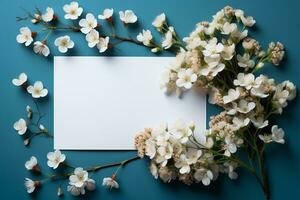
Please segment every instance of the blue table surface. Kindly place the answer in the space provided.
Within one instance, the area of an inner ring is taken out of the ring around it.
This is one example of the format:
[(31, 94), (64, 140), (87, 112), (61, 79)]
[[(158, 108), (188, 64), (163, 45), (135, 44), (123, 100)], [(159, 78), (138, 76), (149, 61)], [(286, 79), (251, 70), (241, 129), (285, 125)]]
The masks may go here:
[[(1, 0), (0, 59), (0, 87), (1, 95), (0, 128), (1, 139), (0, 146), (1, 168), (0, 199), (57, 199), (56, 192), (58, 183), (49, 182), (34, 195), (30, 197), (23, 188), (24, 177), (33, 177), (24, 167), (24, 162), (33, 154), (40, 160), (42, 169), (51, 172), (46, 165), (46, 153), (53, 149), (53, 140), (43, 137), (35, 138), (29, 148), (24, 147), (22, 139), (17, 135), (12, 126), (15, 121), (21, 117), (25, 117), (25, 106), (28, 104), (33, 106), (29, 96), (11, 84), (11, 79), (22, 72), (26, 72), (31, 82), (35, 80), (42, 80), (50, 93), (47, 99), (40, 101), (41, 109), (46, 115), (43, 122), (49, 130), (53, 132), (53, 58), (48, 59), (35, 55), (28, 49), (17, 43), (15, 38), (21, 26), (27, 26), (34, 27), (28, 22), (16, 22), (15, 17), (24, 15), (22, 8), (33, 10), (36, 6), (43, 10), (47, 5), (54, 8), (58, 16), (63, 16), (62, 6), (70, 1), (57, 1), (45, 0), (41, 1), (25, 0)], [(201, 1), (197, 0), (169, 1), (156, 0), (148, 1), (128, 0), (124, 1), (112, 0), (78, 1), (84, 8), (85, 12), (91, 12), (98, 15), (104, 8), (113, 8), (117, 11), (127, 9), (133, 9), (139, 17), (139, 27), (129, 30), (135, 36), (141, 28), (149, 28), (154, 31), (150, 24), (156, 15), (162, 12), (166, 13), (170, 22), (176, 29), (180, 36), (188, 35), (193, 29), (196, 23), (203, 20), (210, 20), (212, 15), (217, 11), (227, 5), (243, 9), (257, 20), (257, 25), (252, 34), (265, 46), (271, 41), (280, 41), (286, 46), (287, 54), (285, 62), (279, 67), (268, 66), (261, 71), (278, 81), (291, 80), (300, 88), (300, 71), (299, 46), (300, 24), (298, 16), (300, 3), (296, 1), (259, 0), (245, 1)], [(92, 177), (97, 181), (97, 191), (77, 199), (157, 199), (200, 199), (213, 200), (218, 199), (243, 200), (263, 199), (263, 195), (255, 179), (247, 173), (240, 171), (240, 178), (236, 181), (232, 181), (224, 176), (207, 188), (201, 185), (193, 185), (189, 187), (179, 183), (165, 184), (154, 179), (148, 169), (148, 161), (140, 160), (123, 168), (119, 176), (120, 190), (110, 191), (100, 186), (103, 177), (111, 175), (114, 169), (105, 169)], [(299, 115), (300, 107), (299, 98), (296, 98), (284, 111), (283, 115), (273, 119), (286, 131), (286, 145), (272, 145), (267, 152), (267, 159), (273, 200), (292, 199), (299, 192), (300, 169), (300, 147), (298, 143), (300, 140)], [(131, 151), (67, 151), (66, 155), (69, 162), (74, 165), (85, 166), (121, 160), (137, 154)], [(146, 48), (124, 43), (107, 55), (130, 56), (153, 56)], [(76, 43), (77, 48), (67, 55), (94, 56), (100, 55), (93, 49), (89, 49), (82, 34), (70, 34)], [(208, 106), (208, 116), (219, 111), (214, 106)], [(55, 37), (65, 33), (61, 32), (56, 35), (51, 35), (49, 39), (52, 43)], [(73, 199), (71, 195), (66, 192), (64, 199)], [(58, 51), (53, 51), (54, 55), (59, 55)]]

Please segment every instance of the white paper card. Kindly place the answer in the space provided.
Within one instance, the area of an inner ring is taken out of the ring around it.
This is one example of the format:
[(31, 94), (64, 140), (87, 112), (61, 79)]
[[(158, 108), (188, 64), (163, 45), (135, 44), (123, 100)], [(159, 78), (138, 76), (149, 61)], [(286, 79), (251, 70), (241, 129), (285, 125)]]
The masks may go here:
[(206, 123), (206, 96), (195, 91), (188, 91), (181, 99), (174, 95), (167, 96), (160, 88), (159, 81), (162, 72), (174, 58), (168, 57), (54, 57), (54, 148), (68, 150), (130, 150), (134, 149), (134, 138), (137, 133), (147, 127), (153, 127), (158, 126), (161, 122), (172, 123), (178, 119), (182, 119), (186, 122), (194, 121), (198, 131), (205, 129)]

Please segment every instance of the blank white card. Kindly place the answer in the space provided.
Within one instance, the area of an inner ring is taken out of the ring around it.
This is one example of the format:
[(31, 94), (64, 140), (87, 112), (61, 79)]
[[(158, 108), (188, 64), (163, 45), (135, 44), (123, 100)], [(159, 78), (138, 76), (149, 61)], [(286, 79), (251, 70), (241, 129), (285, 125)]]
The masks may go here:
[(160, 88), (159, 80), (162, 72), (174, 58), (168, 57), (54, 57), (54, 148), (68, 150), (134, 150), (134, 138), (137, 133), (147, 127), (157, 127), (161, 122), (172, 123), (178, 119), (182, 119), (186, 122), (195, 122), (197, 131), (204, 130), (206, 125), (206, 96), (196, 91), (188, 91), (181, 99), (174, 95), (167, 96)]

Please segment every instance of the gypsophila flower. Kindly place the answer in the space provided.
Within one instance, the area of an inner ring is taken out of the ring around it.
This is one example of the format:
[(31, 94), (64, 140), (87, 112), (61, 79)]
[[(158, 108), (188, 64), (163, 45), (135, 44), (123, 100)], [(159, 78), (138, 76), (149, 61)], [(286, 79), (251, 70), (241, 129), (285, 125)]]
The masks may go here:
[(13, 126), (16, 131), (18, 131), (18, 134), (21, 135), (25, 134), (27, 130), (27, 125), (26, 121), (22, 118), (21, 118), (16, 122), (15, 122)]
[(113, 177), (107, 177), (103, 178), (103, 180), (102, 185), (108, 187), (110, 189), (114, 188), (118, 189), (119, 188), (119, 184), (118, 183), (115, 179), (115, 176), (111, 176)]
[(68, 50), (69, 49), (73, 48), (74, 46), (74, 42), (70, 39), (71, 38), (67, 35), (59, 37), (55, 40), (55, 43), (54, 41), (55, 46), (57, 46), (59, 51), (62, 53), (66, 53)]
[(49, 22), (53, 20), (54, 18), (54, 11), (51, 7), (47, 7), (46, 10), (46, 12), (42, 14), (42, 15), (41, 17), (44, 22)]
[(27, 89), (28, 93), (32, 95), (33, 98), (39, 98), (47, 96), (48, 92), (48, 90), (44, 88), (43, 83), (40, 81), (36, 81), (32, 87), (31, 85), (27, 87)]
[(45, 41), (41, 42), (40, 41), (36, 41), (35, 43), (34, 41), (34, 45), (33, 49), (35, 53), (42, 55), (46, 57), (50, 54), (50, 50), (48, 46), (47, 46)]
[(79, 22), (79, 26), (83, 27), (80, 29), (82, 33), (86, 34), (90, 32), (93, 29), (97, 27), (97, 21), (93, 14), (91, 13), (89, 13), (87, 14), (85, 19), (81, 19)]
[(47, 160), (48, 158), (47, 165), (51, 168), (56, 169), (59, 165), (65, 161), (66, 157), (64, 154), (62, 154), (60, 150), (56, 150), (53, 152), (49, 152), (47, 155)]
[(112, 18), (114, 10), (112, 8), (110, 9), (104, 9), (103, 13), (99, 15), (98, 16), (99, 19), (103, 19), (104, 21), (104, 19), (108, 21), (112, 21)]
[(145, 46), (149, 46), (151, 43), (151, 41), (153, 37), (150, 31), (151, 30), (142, 30), (142, 33), (140, 33), (137, 35), (137, 39), (138, 41), (143, 43)]
[(18, 77), (18, 78), (13, 79), (12, 82), (15, 86), (20, 86), (24, 85), (27, 81), (27, 75), (25, 73), (21, 73)]
[(137, 17), (133, 11), (131, 10), (126, 10), (124, 11), (120, 11), (119, 14), (121, 21), (123, 21), (124, 24), (135, 23), (137, 21)]
[(104, 37), (106, 38), (101, 37), (100, 39), (99, 37), (99, 42), (97, 44), (97, 48), (98, 48), (100, 53), (102, 53), (106, 51), (109, 47), (109, 39), (111, 38), (107, 37)]
[(66, 4), (63, 6), (63, 10), (64, 10), (66, 14), (64, 16), (65, 19), (69, 19), (74, 20), (78, 19), (79, 15), (80, 17), (83, 11), (83, 8), (79, 7), (79, 6), (78, 2), (73, 1), (73, 2), (69, 3), (71, 4)]
[(20, 30), (20, 34), (18, 34), (16, 38), (17, 42), (23, 44), (24, 42), (25, 46), (29, 46), (33, 41), (33, 37), (35, 34), (36, 33), (32, 33), (30, 29), (27, 27), (21, 27)]

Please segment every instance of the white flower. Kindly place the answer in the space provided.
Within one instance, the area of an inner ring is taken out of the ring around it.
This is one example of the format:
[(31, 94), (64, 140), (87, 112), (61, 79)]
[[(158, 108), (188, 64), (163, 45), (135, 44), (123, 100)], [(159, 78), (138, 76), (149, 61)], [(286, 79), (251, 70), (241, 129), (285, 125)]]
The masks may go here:
[(27, 75), (25, 73), (21, 73), (18, 77), (18, 78), (13, 79), (12, 82), (15, 86), (20, 86), (24, 84), (26, 81), (27, 83)]
[(188, 149), (186, 153), (187, 161), (189, 164), (193, 164), (197, 163), (198, 159), (201, 157), (202, 153), (202, 151), (197, 149), (192, 148), (188, 148)]
[(236, 9), (235, 12), (235, 16), (238, 18), (240, 18), (244, 16), (244, 11), (239, 9)]
[(36, 41), (35, 43), (34, 41), (34, 45), (33, 49), (35, 53), (42, 55), (46, 57), (50, 54), (50, 50), (48, 46), (47, 47), (46, 42), (44, 42)]
[(59, 37), (55, 40), (54, 44), (56, 45), (54, 46), (58, 46), (58, 50), (62, 53), (66, 53), (68, 50), (69, 49), (73, 48), (74, 47), (74, 43), (70, 38), (68, 35), (64, 35), (66, 36)]
[(98, 15), (98, 18), (101, 19), (111, 20), (114, 10), (112, 9), (104, 9), (103, 14), (102, 15)]
[(265, 143), (269, 143), (272, 142), (272, 136), (270, 135), (264, 134), (266, 135), (259, 134), (258, 136), (260, 140), (261, 140)]
[(210, 184), (211, 180), (213, 180), (213, 175), (212, 171), (202, 168), (197, 170), (196, 171), (194, 175), (194, 177), (198, 183), (199, 182), (201, 181), (203, 184), (204, 185), (206, 186)]
[(284, 132), (282, 128), (278, 128), (278, 126), (277, 125), (273, 125), (271, 129), (272, 135), (272, 140), (278, 143), (284, 144), (285, 143), (284, 136)]
[(226, 65), (222, 63), (218, 63), (216, 62), (217, 65), (210, 65), (206, 66), (200, 70), (200, 74), (204, 76), (212, 75), (214, 77), (220, 72), (224, 70), (225, 66)]
[(173, 44), (173, 29), (169, 29), (165, 35), (164, 40), (162, 42), (162, 47), (165, 49), (169, 49)]
[(168, 161), (168, 160), (172, 158), (173, 150), (173, 149), (170, 143), (169, 142), (166, 146), (162, 146), (158, 147), (157, 151), (159, 154), (156, 158), (156, 162), (159, 163), (161, 163), (161, 166), (166, 166), (166, 165)]
[(236, 31), (237, 27), (238, 26), (234, 23), (231, 23), (225, 22), (222, 28), (222, 32), (221, 33), (226, 35), (230, 34), (235, 31)]
[(120, 11), (119, 14), (121, 21), (123, 21), (123, 23), (127, 24), (131, 23), (135, 23), (137, 21), (137, 17), (133, 11), (131, 10), (125, 10), (125, 13), (124, 11)]
[(28, 93), (32, 95), (33, 98), (37, 98), (44, 97), (48, 94), (48, 90), (43, 87), (43, 83), (40, 81), (36, 81), (32, 87), (31, 85), (27, 87), (27, 89)]
[(156, 180), (158, 177), (158, 170), (157, 165), (153, 162), (152, 161), (149, 167), (151, 173), (154, 177)]
[(53, 152), (49, 152), (47, 155), (47, 160), (48, 158), (47, 165), (50, 167), (54, 169), (56, 169), (59, 165), (61, 163), (65, 161), (66, 157), (64, 154), (62, 154), (60, 150), (56, 150)]
[(95, 184), (95, 180), (92, 179), (88, 179), (85, 183), (85, 188), (86, 186), (87, 190), (91, 191), (95, 190), (96, 186)]
[(150, 159), (153, 159), (156, 154), (156, 142), (151, 138), (149, 139), (145, 142), (146, 147), (145, 145), (145, 153), (148, 157), (149, 156)]
[(116, 182), (114, 175), (113, 177), (109, 177), (103, 178), (103, 180), (102, 185), (107, 187), (111, 189), (114, 188), (118, 189), (119, 187), (119, 185), (117, 181)]
[(237, 129), (239, 129), (248, 125), (250, 121), (250, 120), (249, 118), (235, 117), (234, 117), (232, 121), (234, 125), (235, 125)]
[(16, 122), (15, 122), (13, 126), (16, 131), (18, 131), (18, 134), (21, 135), (25, 134), (27, 130), (27, 125), (26, 121), (22, 118), (21, 118)]
[(74, 196), (84, 195), (85, 193), (85, 191), (84, 186), (80, 187), (77, 187), (73, 185), (68, 185), (67, 190), (69, 192)]
[(86, 39), (88, 43), (88, 45), (91, 49), (92, 48), (98, 44), (99, 42), (99, 32), (94, 29), (93, 29), (86, 35)]
[(164, 13), (163, 13), (159, 15), (158, 15), (152, 23), (152, 25), (158, 29), (161, 29), (163, 26), (166, 20), (166, 17)]
[(193, 133), (192, 129), (188, 126), (182, 121), (181, 120), (177, 120), (170, 128), (171, 133), (175, 136), (174, 137), (180, 141), (180, 143), (184, 144), (188, 142), (189, 138)]
[(88, 179), (88, 172), (79, 167), (74, 170), (74, 174), (69, 177), (70, 183), (70, 185), (73, 185), (79, 188), (85, 185), (85, 183)]
[(40, 183), (39, 181), (34, 181), (28, 178), (25, 178), (25, 180), (24, 184), (26, 189), (27, 189), (27, 193), (33, 193), (36, 188), (37, 187), (41, 184)]
[(256, 128), (260, 129), (265, 127), (268, 126), (268, 120), (266, 120), (264, 121), (263, 117), (258, 117), (256, 118), (252, 118), (251, 121)]
[(185, 174), (189, 173), (191, 169), (185, 154), (181, 154), (180, 157), (180, 159), (179, 160), (175, 162), (175, 166), (180, 169), (180, 171), (179, 169), (180, 174)]
[(181, 69), (178, 73), (178, 79), (176, 81), (176, 85), (179, 87), (184, 87), (186, 89), (190, 89), (192, 86), (195, 81), (196, 83), (197, 77), (197, 76), (193, 71), (192, 69)]
[(223, 45), (223, 51), (221, 53), (222, 58), (226, 60), (231, 60), (235, 52), (235, 44), (231, 44), (233, 45)]
[(79, 7), (79, 3), (74, 1), (69, 4), (65, 4), (63, 7), (63, 9), (65, 12), (66, 13), (64, 17), (65, 19), (69, 19), (74, 20), (78, 19), (79, 15), (80, 17), (83, 11), (83, 8)]
[(20, 34), (17, 35), (16, 39), (18, 43), (23, 43), (26, 45), (24, 46), (29, 46), (33, 41), (32, 33), (30, 29), (27, 27), (21, 27), (20, 30)]
[(100, 53), (102, 53), (106, 51), (108, 49), (109, 45), (109, 39), (110, 39), (108, 36), (104, 38), (103, 37), (99, 38), (99, 43), (97, 44), (97, 48), (98, 48)]
[(224, 104), (226, 104), (234, 101), (239, 98), (240, 94), (239, 90), (237, 87), (234, 91), (234, 89), (230, 89), (229, 88), (228, 93), (225, 97), (224, 95), (223, 98)]
[(49, 22), (53, 20), (54, 16), (54, 11), (51, 7), (47, 7), (46, 10), (46, 12), (42, 14), (42, 20), (46, 22)]
[(237, 79), (233, 82), (235, 86), (242, 86), (246, 88), (248, 90), (249, 90), (253, 87), (258, 88), (260, 84), (259, 85), (257, 81), (255, 81), (255, 76), (251, 73), (248, 74), (240, 73), (237, 75)]
[(248, 27), (252, 27), (256, 22), (253, 18), (252, 16), (248, 16), (248, 17), (241, 16), (241, 20), (244, 25)]
[[(222, 43), (218, 43), (217, 38), (216, 39), (215, 37), (210, 40), (209, 41), (205, 47), (206, 48), (202, 51), (204, 56), (207, 57), (209, 58), (207, 59), (217, 59), (214, 61), (218, 63), (220, 56), (221, 52), (222, 52), (224, 47)], [(211, 64), (208, 62), (210, 60), (207, 60), (206, 59), (207, 64)], [(216, 65), (218, 64), (213, 64)]]
[(246, 100), (242, 99), (238, 102), (238, 104), (237, 111), (241, 113), (246, 114), (253, 110), (256, 106), (257, 105), (253, 102), (247, 102)]
[(137, 36), (137, 39), (138, 41), (143, 43), (145, 46), (149, 46), (153, 37), (150, 30), (143, 30), (141, 34), (140, 32)]
[(254, 61), (250, 59), (250, 55), (247, 53), (246, 52), (243, 56), (239, 55), (237, 55), (238, 65), (241, 67), (246, 69), (247, 70), (249, 68), (253, 68), (255, 66), (255, 62)]
[(81, 19), (79, 22), (79, 24), (82, 28), (80, 29), (82, 33), (86, 34), (90, 32), (93, 29), (97, 27), (97, 21), (93, 14), (91, 13), (89, 13), (87, 14), (85, 19)]
[(25, 168), (28, 170), (32, 170), (37, 167), (38, 163), (37, 158), (35, 156), (31, 156), (30, 160), (26, 161), (25, 164)]
[(228, 137), (225, 137), (224, 155), (230, 157), (233, 152), (234, 154), (237, 150), (237, 146), (236, 145), (230, 136), (226, 136)]

